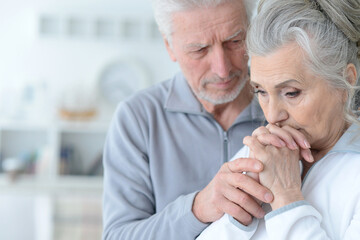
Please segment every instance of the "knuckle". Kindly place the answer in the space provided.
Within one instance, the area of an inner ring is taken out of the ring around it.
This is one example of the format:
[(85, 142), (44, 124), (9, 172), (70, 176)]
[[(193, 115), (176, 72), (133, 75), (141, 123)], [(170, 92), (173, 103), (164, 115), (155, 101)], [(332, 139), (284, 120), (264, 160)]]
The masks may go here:
[(230, 164), (230, 162), (225, 162), (222, 166), (220, 170), (226, 168), (224, 169), (228, 169)]
[(243, 144), (249, 143), (251, 139), (251, 137), (249, 136), (247, 136), (243, 138)]
[(219, 206), (221, 202), (221, 198), (219, 193), (217, 192), (213, 192), (210, 197), (209, 200), (210, 204), (214, 206)]
[(241, 195), (240, 193), (237, 197), (237, 204), (240, 206), (246, 206), (248, 204), (249, 200), (250, 197), (245, 193), (243, 191)]
[(244, 181), (245, 181), (245, 177), (247, 177), (243, 174), (237, 174), (234, 176), (233, 177), (236, 184), (236, 187), (241, 189)]
[(223, 185), (221, 184), (224, 180), (225, 176), (224, 178), (224, 174), (219, 174), (217, 178), (215, 180), (214, 178), (213, 187), (213, 191), (216, 192), (220, 192), (222, 188), (221, 186)]
[(263, 134), (269, 131), (263, 126), (260, 126), (260, 127), (253, 131), (252, 136), (255, 136)]
[(250, 136), (247, 137), (247, 142), (251, 145), (255, 144), (254, 143), (254, 137)]
[(257, 136), (258, 140), (262, 139), (266, 139), (272, 136), (268, 133), (263, 133), (259, 135), (258, 134), (258, 138)]
[(258, 136), (258, 140), (263, 143), (268, 143), (266, 142), (272, 141), (277, 138), (273, 135), (268, 133), (263, 133), (265, 134), (262, 134)]
[(232, 164), (233, 165), (235, 161), (231, 161), (233, 162), (227, 162), (222, 165), (217, 175), (220, 176), (220, 177), (225, 175), (225, 173), (233, 171), (231, 169), (233, 168)]
[(269, 123), (266, 127), (267, 130), (270, 131), (271, 131), (272, 128), (273, 130), (274, 126), (274, 125)]

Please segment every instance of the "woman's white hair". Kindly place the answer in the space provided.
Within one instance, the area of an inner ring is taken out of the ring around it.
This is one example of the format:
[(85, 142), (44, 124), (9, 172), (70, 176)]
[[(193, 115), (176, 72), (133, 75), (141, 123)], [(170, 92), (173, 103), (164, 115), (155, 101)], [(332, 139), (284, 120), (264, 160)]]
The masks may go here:
[(177, 12), (204, 8), (215, 7), (221, 4), (229, 2), (238, 3), (239, 1), (243, 1), (247, 15), (248, 23), (252, 18), (253, 14), (257, 1), (258, 0), (152, 0), (152, 4), (154, 12), (154, 16), (159, 28), (159, 30), (164, 37), (171, 43), (171, 34), (173, 33), (172, 24), (172, 15)]
[(249, 55), (265, 56), (275, 51), (288, 43), (296, 42), (306, 53), (305, 62), (309, 68), (315, 75), (320, 76), (329, 82), (334, 88), (346, 90), (348, 96), (344, 108), (344, 119), (349, 123), (358, 122), (357, 117), (354, 113), (357, 107), (355, 94), (359, 87), (353, 86), (348, 82), (346, 70), (349, 63), (355, 64), (358, 75), (357, 83), (359, 82), (360, 66), (359, 60), (360, 54), (359, 46), (360, 38), (360, 4), (359, 0), (320, 0), (316, 1), (312, 0), (264, 0), (259, 3), (258, 14), (251, 25), (247, 35), (247, 44)]

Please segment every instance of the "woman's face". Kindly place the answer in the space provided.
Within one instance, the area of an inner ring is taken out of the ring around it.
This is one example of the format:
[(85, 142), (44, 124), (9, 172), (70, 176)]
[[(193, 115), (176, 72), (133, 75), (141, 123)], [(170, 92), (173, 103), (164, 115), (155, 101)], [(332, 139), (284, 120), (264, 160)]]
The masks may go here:
[(258, 96), (259, 102), (269, 123), (275, 124), (281, 126), (288, 125), (300, 131), (305, 135), (313, 149), (319, 150), (323, 150), (331, 148), (339, 138), (343, 132), (345, 122), (343, 119), (343, 107), (344, 95), (342, 91), (334, 89), (323, 79), (314, 75), (304, 64), (303, 50), (294, 42), (285, 46), (265, 57), (261, 56), (252, 56), (251, 63), (251, 83)]

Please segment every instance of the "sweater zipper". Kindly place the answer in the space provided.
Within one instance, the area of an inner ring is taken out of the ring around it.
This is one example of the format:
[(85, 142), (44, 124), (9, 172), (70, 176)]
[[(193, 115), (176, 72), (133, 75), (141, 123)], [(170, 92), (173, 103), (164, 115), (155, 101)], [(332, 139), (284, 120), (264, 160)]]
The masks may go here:
[(228, 160), (228, 137), (227, 132), (224, 132), (223, 136), (224, 138), (223, 142), (224, 154), (224, 162), (227, 162)]

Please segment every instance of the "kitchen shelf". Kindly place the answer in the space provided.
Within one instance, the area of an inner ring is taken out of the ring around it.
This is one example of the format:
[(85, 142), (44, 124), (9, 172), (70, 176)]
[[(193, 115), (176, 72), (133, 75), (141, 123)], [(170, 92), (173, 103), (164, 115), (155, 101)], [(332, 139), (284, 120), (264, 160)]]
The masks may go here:
[(71, 190), (100, 192), (102, 189), (102, 152), (108, 126), (107, 122), (84, 121), (82, 122), (61, 121), (43, 122), (10, 121), (0, 120), (0, 166), (4, 165), (3, 163), (9, 159), (15, 159), (22, 162), (24, 166), (20, 173), (15, 174), (16, 178), (12, 181), (9, 173), (0, 167), (0, 188), (14, 191), (28, 189), (32, 191), (49, 192), (64, 191)]

